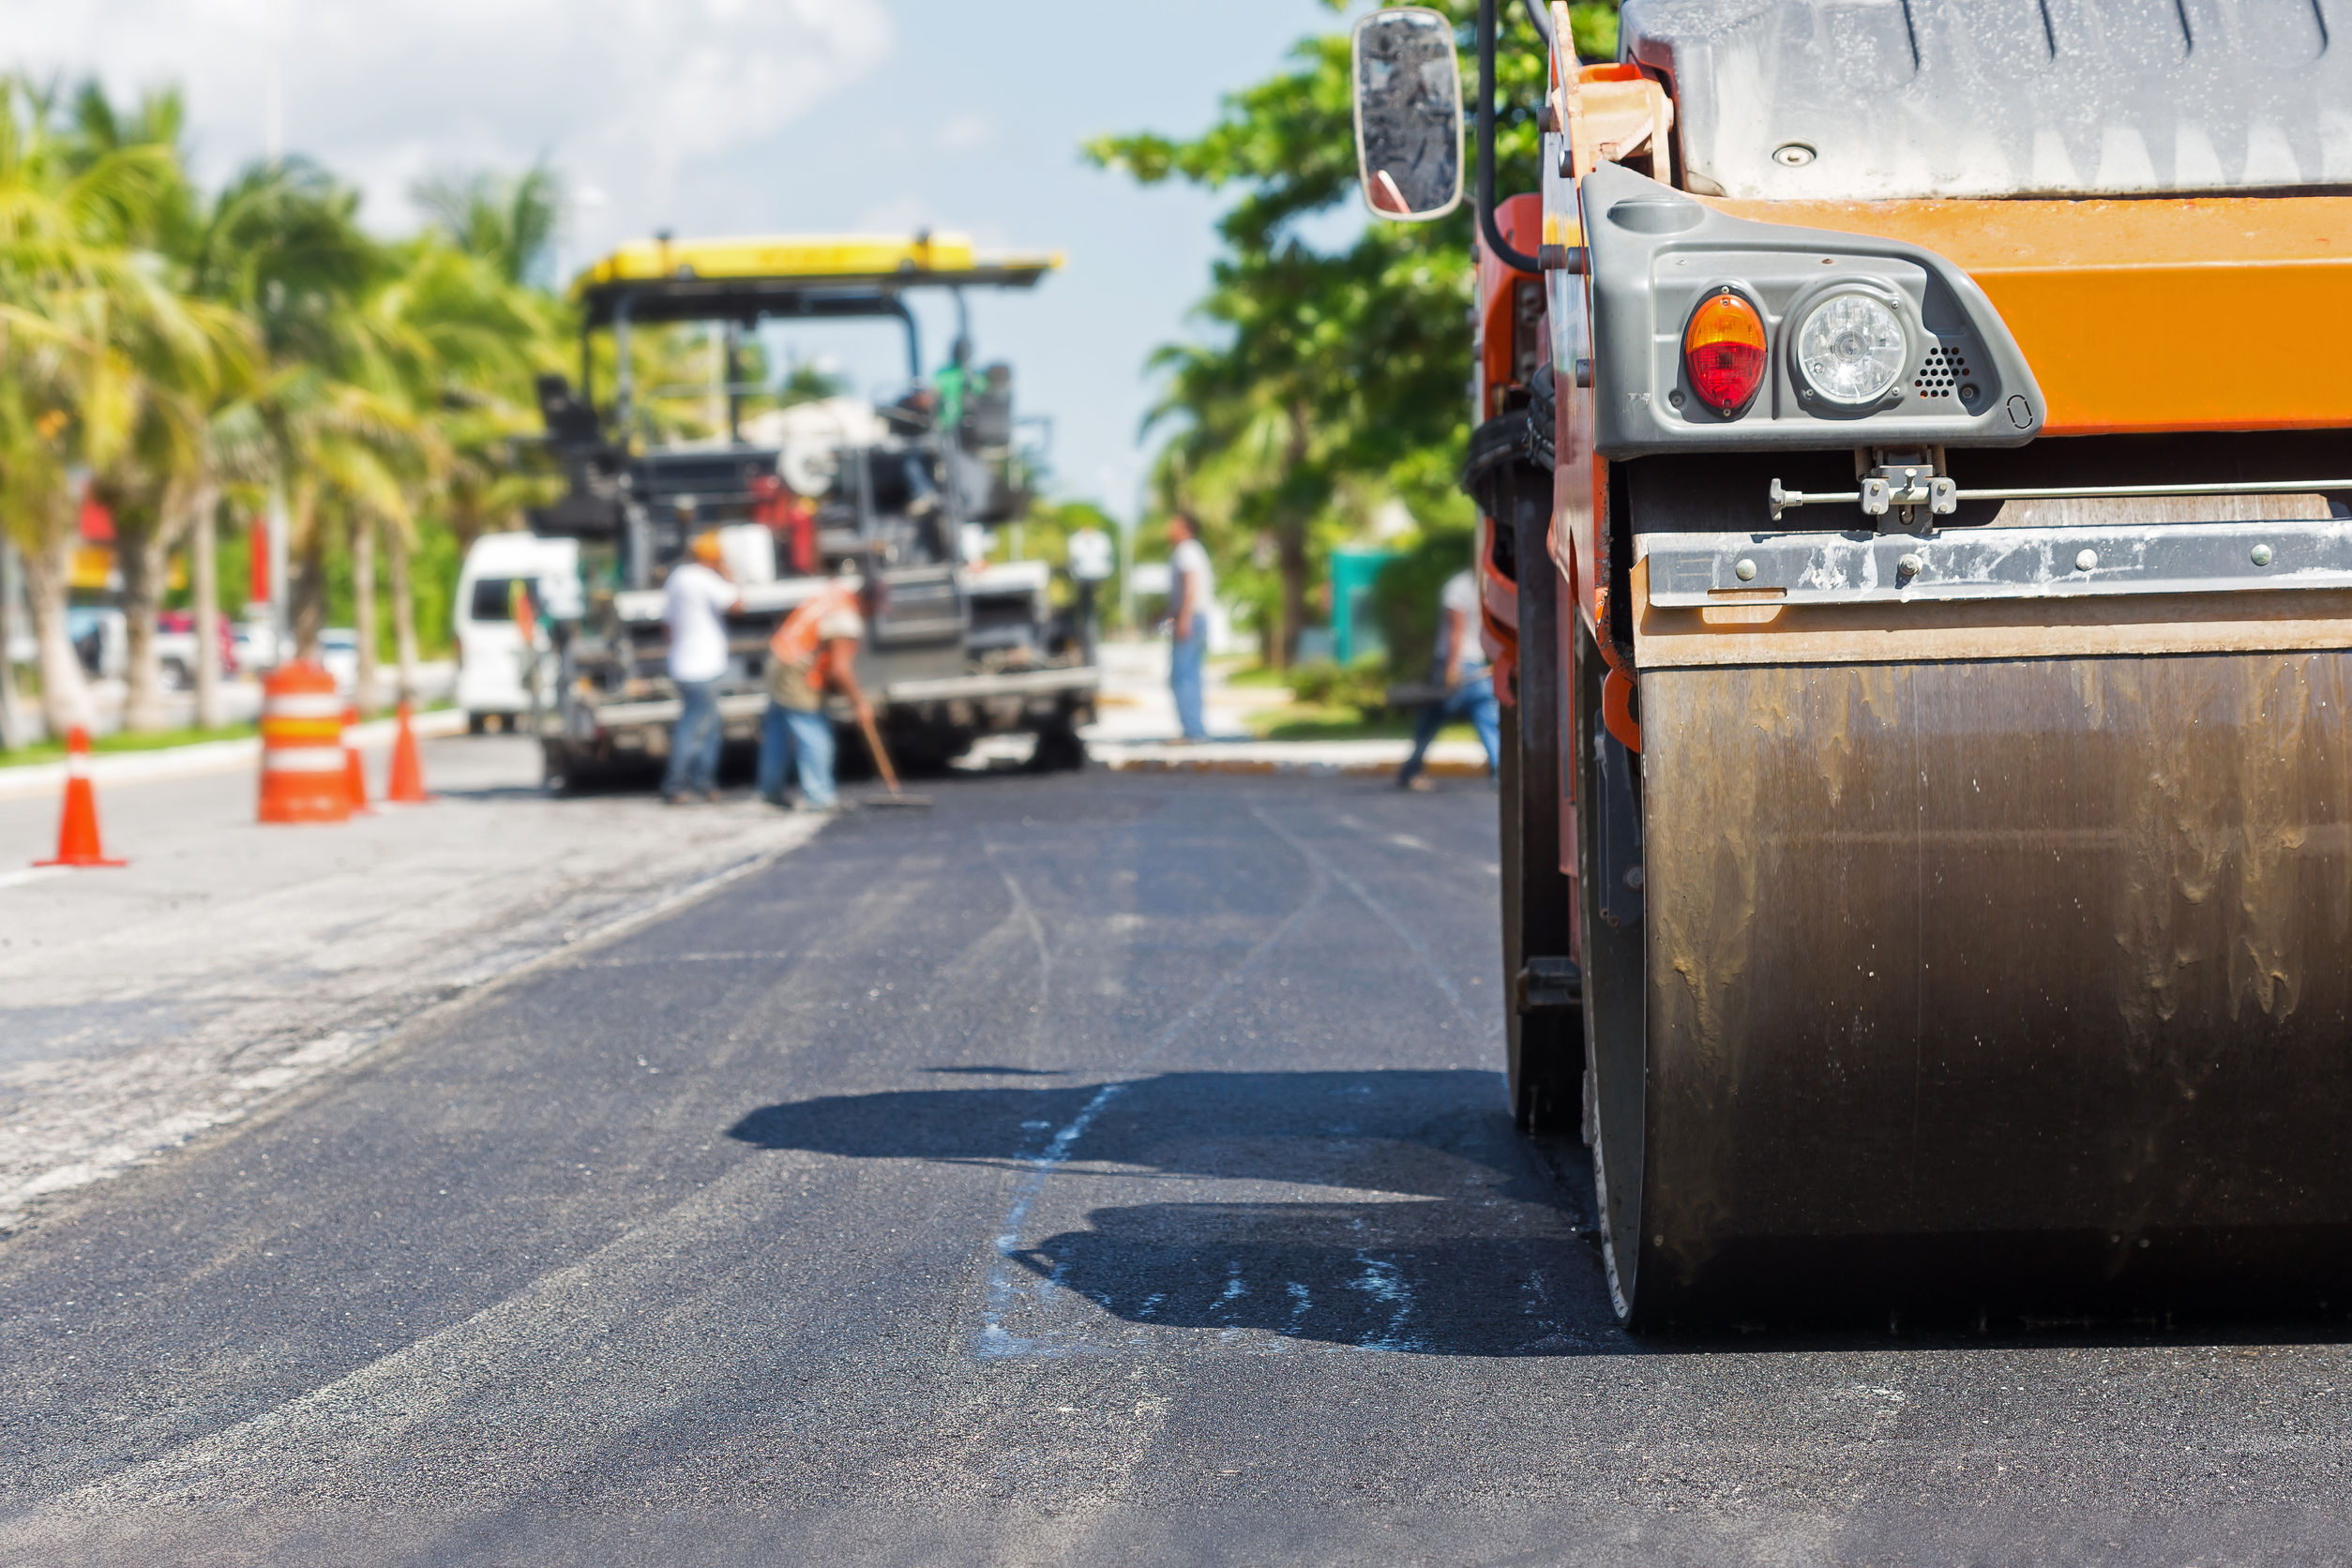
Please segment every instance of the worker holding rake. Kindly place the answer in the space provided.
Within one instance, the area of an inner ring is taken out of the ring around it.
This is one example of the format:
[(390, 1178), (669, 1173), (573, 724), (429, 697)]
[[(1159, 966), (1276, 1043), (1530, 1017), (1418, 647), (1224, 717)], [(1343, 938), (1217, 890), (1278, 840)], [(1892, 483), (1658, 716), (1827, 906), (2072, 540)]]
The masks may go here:
[(874, 611), (879, 571), (861, 571), (852, 561), (786, 618), (770, 642), (766, 682), (769, 702), (763, 719), (756, 788), (763, 801), (790, 809), (786, 776), (796, 773), (802, 811), (829, 812), (838, 808), (835, 779), (835, 738), (825, 706), (826, 694), (837, 692), (851, 702), (866, 732), (874, 733), (871, 705), (857, 683), (854, 669), (858, 648)]

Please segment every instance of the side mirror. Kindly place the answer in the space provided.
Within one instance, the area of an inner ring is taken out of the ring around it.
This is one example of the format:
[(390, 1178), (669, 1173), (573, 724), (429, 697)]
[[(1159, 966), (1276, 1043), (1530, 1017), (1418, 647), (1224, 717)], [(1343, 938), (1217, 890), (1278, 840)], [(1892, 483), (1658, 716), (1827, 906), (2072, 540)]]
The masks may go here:
[(1361, 182), (1366, 204), (1376, 216), (1395, 220), (1425, 221), (1446, 216), (1460, 203), (1462, 192), (1463, 113), (1452, 21), (1424, 7), (1376, 10), (1358, 21), (1352, 38), (1355, 126)]

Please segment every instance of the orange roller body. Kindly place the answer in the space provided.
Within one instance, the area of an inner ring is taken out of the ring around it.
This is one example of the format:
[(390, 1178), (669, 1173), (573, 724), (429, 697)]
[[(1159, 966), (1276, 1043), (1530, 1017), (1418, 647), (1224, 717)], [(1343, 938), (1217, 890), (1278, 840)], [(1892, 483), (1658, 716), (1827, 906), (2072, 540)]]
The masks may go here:
[(1859, 8), (1845, 0), (1651, 0), (1623, 8), (1618, 63), (1581, 65), (1560, 6), (1540, 105), (1540, 187), (1479, 217), (1473, 403), (1464, 486), (1482, 512), (1481, 555), (1510, 586), (1483, 601), (1513, 656), (1497, 836), (1508, 1100), (1520, 1126), (1589, 1147), (1597, 1245), (1615, 1308), (1630, 1326), (2000, 1320), (2002, 1317), (2342, 1311), (2352, 1273), (2352, 214), (2342, 133), (2352, 54), (2310, 8), (2243, 0), (2101, 8), (2103, 32), (2060, 8), (2027, 38), (1956, 0)]

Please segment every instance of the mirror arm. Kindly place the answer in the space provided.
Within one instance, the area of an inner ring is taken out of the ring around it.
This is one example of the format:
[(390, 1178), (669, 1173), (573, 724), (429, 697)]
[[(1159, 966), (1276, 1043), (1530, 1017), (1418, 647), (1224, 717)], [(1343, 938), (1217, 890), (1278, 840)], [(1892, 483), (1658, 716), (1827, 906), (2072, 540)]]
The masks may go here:
[(1538, 34), (1547, 50), (1554, 48), (1555, 43), (1549, 19), (1544, 8), (1543, 0), (1522, 0), (1524, 10), (1530, 23)]
[(1512, 269), (1534, 274), (1544, 270), (1538, 259), (1516, 249), (1500, 234), (1495, 217), (1495, 63), (1497, 25), (1496, 0), (1480, 0), (1478, 23), (1479, 90), (1477, 112), (1479, 162), (1476, 199), (1481, 234), (1491, 253)]

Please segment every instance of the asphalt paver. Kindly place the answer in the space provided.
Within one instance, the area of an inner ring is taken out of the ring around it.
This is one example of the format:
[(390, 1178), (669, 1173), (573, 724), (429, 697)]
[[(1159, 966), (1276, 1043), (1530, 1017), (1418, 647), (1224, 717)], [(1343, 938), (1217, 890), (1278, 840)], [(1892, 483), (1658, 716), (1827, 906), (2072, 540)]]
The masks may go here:
[(1711, 1340), (1632, 1339), (1615, 1328), (1594, 1249), (1582, 1149), (1514, 1132), (1501, 1090), (1493, 796), (1472, 782), (1410, 796), (1370, 780), (1101, 775), (942, 780), (929, 812), (852, 812), (792, 853), (672, 912), (443, 1006), (248, 1120), (120, 1175), (0, 1244), (0, 1562), (1644, 1562), (2341, 1561), (2352, 1547), (2352, 1349), (2324, 1323), (1769, 1330)]

